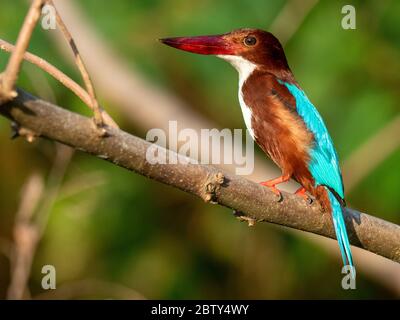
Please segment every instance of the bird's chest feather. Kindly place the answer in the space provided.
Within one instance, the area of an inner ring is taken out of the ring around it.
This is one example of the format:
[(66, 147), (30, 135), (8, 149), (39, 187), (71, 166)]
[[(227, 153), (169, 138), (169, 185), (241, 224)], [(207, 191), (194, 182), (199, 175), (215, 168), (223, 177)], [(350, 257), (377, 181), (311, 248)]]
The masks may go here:
[(248, 106), (247, 106), (243, 96), (242, 88), (240, 85), (239, 89), (238, 98), (239, 96), (239, 101), (242, 113), (246, 127), (253, 139), (255, 140), (255, 136), (254, 131), (252, 125), (252, 121), (253, 113), (252, 109)]
[(272, 80), (264, 77), (260, 79), (256, 74), (249, 77), (243, 84), (239, 93), (239, 99), (246, 124), (254, 139), (260, 146), (284, 172), (300, 179), (302, 175), (309, 177), (308, 167), (310, 150), (313, 144), (313, 137), (296, 111), (296, 105), (291, 96), (285, 97), (286, 89), (274, 86)]

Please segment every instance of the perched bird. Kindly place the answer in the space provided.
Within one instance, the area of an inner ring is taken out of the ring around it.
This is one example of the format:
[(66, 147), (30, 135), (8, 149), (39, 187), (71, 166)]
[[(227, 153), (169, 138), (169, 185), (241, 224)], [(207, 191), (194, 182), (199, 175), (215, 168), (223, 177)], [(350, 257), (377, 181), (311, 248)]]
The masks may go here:
[(316, 198), (325, 210), (331, 213), (336, 234), (344, 264), (353, 267), (353, 260), (343, 215), (343, 209), (345, 205), (343, 183), (337, 154), (330, 136), (322, 118), (314, 106), (296, 81), (290, 69), (282, 46), (277, 38), (269, 32), (257, 29), (239, 29), (222, 35), (166, 38), (159, 40), (169, 46), (197, 54), (214, 55), (231, 63), (239, 73), (239, 100), (246, 126), (254, 140), (262, 149), (282, 170), (282, 174), (279, 178), (260, 183), (269, 188), (281, 198), (281, 193), (275, 186), (292, 178), (302, 186), (296, 193), (308, 200), (307, 192)]

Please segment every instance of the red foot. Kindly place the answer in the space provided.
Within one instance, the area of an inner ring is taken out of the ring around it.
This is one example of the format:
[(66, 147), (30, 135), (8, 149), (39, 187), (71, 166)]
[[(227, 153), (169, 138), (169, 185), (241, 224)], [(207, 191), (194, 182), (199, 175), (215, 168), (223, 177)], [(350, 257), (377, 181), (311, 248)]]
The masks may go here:
[(265, 181), (267, 182), (261, 182), (260, 184), (266, 187), (267, 187), (280, 198), (282, 197), (280, 190), (274, 185), (269, 184), (269, 181)]
[(297, 195), (301, 197), (309, 204), (313, 203), (312, 202), (312, 199), (307, 195), (306, 190), (304, 187), (300, 187), (295, 193)]
[(281, 201), (283, 198), (281, 193), (279, 189), (276, 188), (276, 185), (287, 181), (291, 178), (289, 177), (291, 176), (283, 175), (279, 177), (274, 179), (263, 182), (260, 183), (260, 184), (269, 188), (270, 188), (271, 191), (277, 195), (279, 199), (278, 201)]

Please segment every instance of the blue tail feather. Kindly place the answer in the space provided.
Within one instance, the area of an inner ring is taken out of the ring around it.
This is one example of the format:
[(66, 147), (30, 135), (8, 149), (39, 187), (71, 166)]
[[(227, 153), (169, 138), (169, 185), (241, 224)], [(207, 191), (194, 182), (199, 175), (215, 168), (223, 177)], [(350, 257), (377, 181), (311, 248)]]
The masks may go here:
[(353, 260), (349, 241), (346, 229), (346, 227), (343, 215), (343, 209), (341, 204), (333, 193), (327, 188), (327, 190), (332, 209), (332, 217), (335, 231), (337, 239), (340, 249), (344, 265), (350, 265), (354, 270)]

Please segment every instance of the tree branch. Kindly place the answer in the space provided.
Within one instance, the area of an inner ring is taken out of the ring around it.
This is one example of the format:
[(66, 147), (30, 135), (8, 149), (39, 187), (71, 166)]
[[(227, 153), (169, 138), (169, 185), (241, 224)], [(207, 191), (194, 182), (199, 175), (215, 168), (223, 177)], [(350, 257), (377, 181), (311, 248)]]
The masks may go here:
[[(91, 97), (88, 92), (84, 89), (77, 83), (57, 68), (48, 62), (44, 59), (29, 52), (25, 52), (23, 58), (25, 60), (35, 65), (50, 75), (68, 89), (70, 90), (88, 106), (93, 110), (92, 102)], [(99, 107), (100, 112), (105, 123), (109, 125), (109, 126), (118, 127), (118, 126), (105, 110), (100, 106)], [(4, 50), (6, 52), (13, 53), (15, 50), (15, 46), (0, 38), (0, 50)]]
[(97, 126), (102, 130), (103, 135), (107, 132), (103, 127), (106, 125), (118, 127), (114, 121), (109, 122), (107, 121), (109, 117), (103, 117), (103, 114), (106, 113), (99, 105), (96, 96), (93, 84), (90, 76), (87, 70), (77, 46), (71, 34), (59, 13), (52, 0), (47, 0), (48, 3), (53, 6), (56, 12), (56, 17), (57, 23), (61, 30), (63, 34), (65, 39), (69, 44), (73, 52), (76, 64), (80, 72), (85, 85), (87, 91), (91, 99), (90, 107), (93, 111), (94, 115), (94, 120)]
[(31, 5), (29, 10), (26, 16), (22, 27), (18, 36), (15, 50), (12, 54), (9, 60), (5, 70), (0, 76), (0, 103), (10, 100), (16, 96), (14, 88), (16, 82), (19, 74), (24, 57), (25, 51), (27, 50), (33, 31), (40, 16), (41, 8), (45, 0), (34, 0)]
[[(333, 226), (330, 215), (326, 212), (321, 212), (318, 204), (307, 206), (301, 198), (287, 193), (283, 193), (284, 200), (278, 204), (275, 194), (268, 189), (246, 179), (226, 173), (211, 165), (187, 164), (164, 165), (158, 164), (153, 165), (146, 161), (146, 151), (151, 144), (146, 141), (115, 128), (109, 128), (110, 136), (106, 137), (99, 136), (90, 119), (69, 111), (37, 98), (19, 89), (16, 99), (0, 108), (0, 113), (43, 137), (63, 143), (101, 158), (150, 178), (198, 196), (206, 201), (210, 201), (240, 211), (247, 217), (256, 221), (264, 221), (318, 234), (330, 238), (335, 238)], [(400, 227), (394, 224), (351, 209), (347, 209), (345, 215), (350, 240), (352, 244), (400, 263)], [(168, 160), (169, 152), (163, 148)]]

